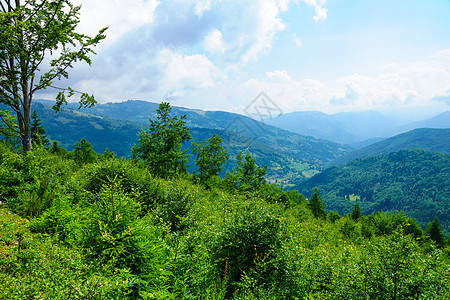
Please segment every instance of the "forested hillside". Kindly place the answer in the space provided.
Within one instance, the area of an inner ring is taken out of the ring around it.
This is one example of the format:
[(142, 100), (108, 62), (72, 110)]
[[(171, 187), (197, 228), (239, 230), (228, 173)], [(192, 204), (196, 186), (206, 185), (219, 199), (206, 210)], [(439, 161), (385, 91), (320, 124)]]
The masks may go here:
[(345, 165), (332, 167), (302, 183), (298, 186), (298, 190), (308, 195), (315, 186), (321, 191), (326, 203), (326, 208), (344, 214), (351, 212), (356, 202), (360, 204), (363, 214), (369, 214), (375, 211), (404, 211), (406, 215), (416, 218), (423, 227), (437, 215), (446, 231), (450, 233), (450, 154), (439, 153), (417, 149), (415, 150), (407, 150), (355, 160)]

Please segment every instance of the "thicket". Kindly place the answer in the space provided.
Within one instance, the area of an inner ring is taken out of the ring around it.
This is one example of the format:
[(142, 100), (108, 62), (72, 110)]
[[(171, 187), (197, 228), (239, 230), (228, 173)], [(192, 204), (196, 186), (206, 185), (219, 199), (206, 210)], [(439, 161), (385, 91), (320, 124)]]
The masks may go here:
[[(110, 153), (98, 154), (89, 162), (78, 161), (74, 154), (39, 147), (25, 156), (12, 150), (4, 143), (0, 143), (0, 299), (7, 299), (232, 299), (448, 299), (450, 290), (450, 249), (448, 245), (434, 242), (432, 236), (443, 232), (437, 221), (431, 224), (425, 235), (415, 221), (401, 213), (377, 212), (365, 217), (356, 210), (352, 214), (341, 216), (335, 212), (316, 218), (306, 199), (295, 191), (285, 192), (279, 188), (257, 180), (244, 182), (244, 172), (236, 170), (227, 182), (219, 178), (205, 186), (197, 183), (196, 177), (186, 173), (169, 179), (161, 179), (155, 176), (142, 161), (119, 159)], [(242, 157), (241, 169), (247, 163), (261, 176), (264, 169), (253, 165), (251, 157)], [(315, 195), (322, 210), (320, 194)]]

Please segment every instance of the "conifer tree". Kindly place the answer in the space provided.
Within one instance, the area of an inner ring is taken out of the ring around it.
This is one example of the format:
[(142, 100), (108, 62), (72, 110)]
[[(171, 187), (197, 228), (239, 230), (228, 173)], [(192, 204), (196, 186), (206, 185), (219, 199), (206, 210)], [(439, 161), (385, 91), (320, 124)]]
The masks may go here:
[(49, 146), (50, 142), (47, 138), (46, 130), (43, 126), (41, 121), (38, 116), (36, 110), (34, 110), (31, 116), (32, 121), (31, 126), (31, 138), (33, 143), (37, 145), (41, 145), (45, 147)]
[(311, 211), (313, 215), (316, 219), (326, 219), (327, 214), (325, 210), (324, 211), (325, 204), (324, 204), (319, 191), (317, 187), (313, 189), (313, 194), (310, 198), (307, 204), (307, 206)]
[(433, 221), (428, 224), (426, 229), (425, 234), (430, 240), (434, 241), (437, 246), (440, 247), (444, 247), (445, 243), (445, 236), (444, 236), (442, 227), (437, 216), (436, 216)]
[(242, 191), (255, 192), (259, 190), (263, 186), (267, 183), (265, 177), (266, 176), (267, 166), (261, 167), (256, 164), (255, 160), (250, 153), (246, 153), (245, 157), (241, 151), (237, 156), (238, 164), (238, 168), (232, 173), (228, 173), (224, 180), (228, 186), (232, 188), (236, 188)]
[(92, 163), (93, 162), (97, 159), (97, 154), (94, 150), (91, 144), (84, 138), (79, 142), (75, 143), (74, 147), (73, 156), (75, 161), (80, 164)]
[(361, 216), (362, 215), (360, 205), (359, 207), (359, 203), (356, 203), (354, 206), (354, 208), (351, 214), (351, 218), (355, 221), (357, 221)]

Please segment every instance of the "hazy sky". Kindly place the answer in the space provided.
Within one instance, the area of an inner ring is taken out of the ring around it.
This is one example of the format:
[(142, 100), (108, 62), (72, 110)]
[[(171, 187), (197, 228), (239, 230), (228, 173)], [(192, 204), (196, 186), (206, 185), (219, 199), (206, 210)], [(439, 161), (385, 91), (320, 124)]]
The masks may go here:
[(216, 0), (147, 0), (76, 0), (72, 2), (82, 5), (79, 32), (94, 34), (96, 30), (109, 25), (107, 37), (98, 48), (92, 67), (76, 65), (70, 74), (70, 84), (73, 88), (95, 94), (98, 102), (116, 102), (131, 99), (158, 102), (165, 100), (176, 106), (241, 112), (262, 90), (285, 112), (304, 110), (318, 110), (330, 113), (341, 111), (379, 109), (401, 109), (406, 112), (438, 112), (448, 110), (450, 105), (450, 0), (242, 0), (236, 1)]

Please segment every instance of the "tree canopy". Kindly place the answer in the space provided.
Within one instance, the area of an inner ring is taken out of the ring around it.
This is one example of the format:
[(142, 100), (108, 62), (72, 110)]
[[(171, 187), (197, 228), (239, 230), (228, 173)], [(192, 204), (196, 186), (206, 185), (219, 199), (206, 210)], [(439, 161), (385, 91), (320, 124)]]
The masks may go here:
[[(54, 81), (63, 78), (68, 78), (68, 69), (73, 67), (74, 62), (81, 61), (91, 64), (90, 54), (95, 54), (92, 48), (98, 44), (104, 37), (105, 27), (96, 36), (90, 37), (75, 31), (79, 21), (79, 12), (80, 6), (73, 6), (69, 0), (54, 0), (50, 1), (42, 0), (0, 0), (0, 103), (9, 106), (17, 116), (18, 129), (0, 115), (3, 122), (21, 139), (24, 152), (32, 150), (31, 135), (31, 105), (33, 96), (36, 92), (53, 86)], [(59, 110), (60, 106), (67, 101), (64, 91), (68, 91), (68, 96), (72, 96), (76, 92), (70, 88), (61, 88), (56, 98), (55, 110)], [(96, 103), (94, 97), (86, 93), (81, 93), (80, 102), (80, 107), (89, 107)]]
[(149, 118), (150, 128), (146, 131), (142, 131), (139, 135), (138, 145), (135, 145), (132, 150), (133, 156), (144, 160), (157, 175), (163, 178), (171, 177), (186, 170), (186, 165), (187, 161), (186, 154), (187, 150), (181, 150), (182, 144), (192, 138), (189, 129), (185, 124), (186, 115), (184, 115), (179, 118), (176, 116), (171, 116), (171, 105), (167, 102), (163, 102), (158, 106), (156, 121)]
[(211, 138), (201, 143), (192, 143), (193, 152), (196, 157), (195, 160), (196, 161), (195, 166), (199, 167), (200, 182), (204, 182), (210, 177), (219, 175), (219, 172), (222, 171), (224, 165), (229, 157), (229, 154), (227, 154), (227, 150), (223, 148), (222, 143), (223, 140), (217, 135), (215, 133)]

